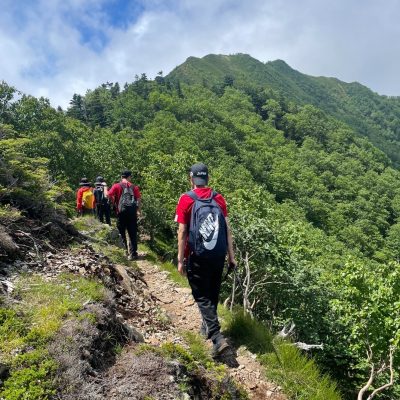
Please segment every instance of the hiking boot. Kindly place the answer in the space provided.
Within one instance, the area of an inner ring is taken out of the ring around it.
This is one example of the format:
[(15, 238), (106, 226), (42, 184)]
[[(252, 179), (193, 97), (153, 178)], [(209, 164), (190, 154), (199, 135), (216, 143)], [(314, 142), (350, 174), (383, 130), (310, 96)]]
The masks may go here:
[(137, 260), (138, 258), (138, 254), (136, 253), (132, 253), (134, 254), (129, 254), (128, 256), (128, 260)]
[(217, 339), (216, 339), (213, 345), (213, 357), (216, 357), (221, 355), (226, 352), (229, 348), (230, 347), (226, 339), (221, 335), (222, 336)]

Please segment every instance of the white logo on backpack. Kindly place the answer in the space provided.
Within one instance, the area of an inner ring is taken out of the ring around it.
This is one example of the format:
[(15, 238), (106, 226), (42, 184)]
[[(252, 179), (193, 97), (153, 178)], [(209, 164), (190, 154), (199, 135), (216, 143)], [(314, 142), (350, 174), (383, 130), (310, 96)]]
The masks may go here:
[[(213, 250), (217, 243), (219, 231), (219, 223), (218, 214), (215, 219), (215, 221), (212, 213), (210, 213), (200, 226), (199, 231), (203, 239), (203, 243), (204, 247), (208, 250)], [(212, 233), (213, 233), (211, 240), (207, 240)]]

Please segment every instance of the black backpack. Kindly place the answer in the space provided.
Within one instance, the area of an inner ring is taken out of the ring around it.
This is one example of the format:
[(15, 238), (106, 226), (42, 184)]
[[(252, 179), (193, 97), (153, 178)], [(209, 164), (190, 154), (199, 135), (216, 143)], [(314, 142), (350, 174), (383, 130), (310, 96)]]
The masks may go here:
[(132, 211), (136, 210), (136, 201), (134, 196), (133, 185), (127, 185), (120, 183), (121, 189), (122, 187), (122, 192), (118, 205), (118, 212), (120, 213), (126, 211)]
[(104, 186), (96, 186), (93, 192), (96, 202), (96, 204), (107, 204), (108, 200), (104, 195)]
[(227, 252), (227, 228), (226, 221), (221, 209), (214, 198), (218, 193), (213, 190), (211, 197), (206, 199), (199, 198), (193, 191), (185, 193), (194, 200), (191, 216), (189, 231), (189, 237), (188, 241), (191, 252), (198, 257), (207, 258), (213, 258), (224, 257)]

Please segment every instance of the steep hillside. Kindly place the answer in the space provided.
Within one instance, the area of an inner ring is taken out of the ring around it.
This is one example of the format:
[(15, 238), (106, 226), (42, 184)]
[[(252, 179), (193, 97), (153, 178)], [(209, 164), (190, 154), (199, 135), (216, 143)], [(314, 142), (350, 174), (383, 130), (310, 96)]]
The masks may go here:
[(293, 69), (282, 60), (263, 63), (246, 54), (228, 55), (215, 55), (211, 54), (200, 59), (193, 57), (188, 58), (186, 62), (176, 68), (168, 75), (167, 79), (193, 84), (195, 83), (216, 88), (220, 85), (231, 85), (246, 90), (251, 93), (255, 88), (270, 89), (276, 91), (278, 97), (282, 96), (288, 101), (292, 101), (298, 104), (312, 104), (338, 119), (348, 124), (362, 136), (366, 136), (389, 156), (396, 166), (400, 166), (400, 99), (377, 95), (366, 87), (356, 82), (346, 83), (334, 78), (316, 77), (303, 74)]

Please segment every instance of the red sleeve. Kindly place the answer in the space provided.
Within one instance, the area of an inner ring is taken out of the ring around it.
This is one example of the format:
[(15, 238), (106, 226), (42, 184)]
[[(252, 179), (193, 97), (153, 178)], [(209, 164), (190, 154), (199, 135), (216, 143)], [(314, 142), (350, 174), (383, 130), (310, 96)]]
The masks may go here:
[(224, 216), (227, 217), (228, 215), (227, 207), (226, 202), (224, 198), (221, 194), (218, 194), (215, 198), (215, 200), (218, 204), (219, 205)]
[(82, 201), (83, 193), (82, 188), (79, 188), (77, 192), (77, 210), (82, 210)]
[(141, 194), (139, 186), (134, 186), (134, 195), (135, 199), (139, 199), (141, 198)]
[(184, 194), (180, 196), (180, 198), (177, 205), (176, 211), (175, 222), (176, 222), (189, 225), (190, 223), (190, 218), (193, 201), (188, 195)]
[(108, 192), (107, 194), (110, 199), (115, 203), (117, 200), (119, 192), (120, 186), (119, 184), (114, 184)]

